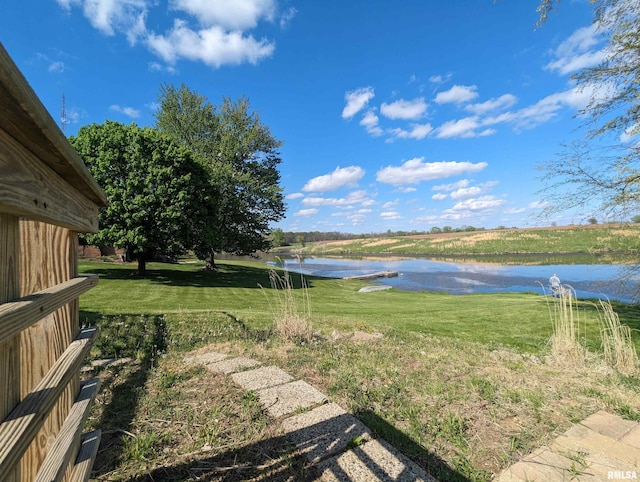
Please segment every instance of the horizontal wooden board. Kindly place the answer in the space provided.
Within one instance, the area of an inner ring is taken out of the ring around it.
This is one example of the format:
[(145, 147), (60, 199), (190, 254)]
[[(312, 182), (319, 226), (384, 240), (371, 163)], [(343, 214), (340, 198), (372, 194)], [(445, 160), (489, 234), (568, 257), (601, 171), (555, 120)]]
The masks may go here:
[(70, 462), (76, 455), (79, 450), (82, 430), (90, 411), (91, 405), (100, 385), (99, 379), (95, 378), (82, 383), (79, 394), (74, 403), (54, 443), (51, 447), (37, 474), (35, 482), (60, 482), (63, 478)]
[(22, 146), (4, 130), (0, 128), (0, 212), (29, 218), (69, 228), (81, 232), (98, 232), (98, 205), (78, 192), (75, 188), (37, 158), (33, 153)]
[(83, 275), (47, 289), (32, 294), (20, 299), (0, 305), (0, 342), (11, 338), (81, 295), (98, 284), (98, 275)]
[(88, 481), (99, 446), (101, 437), (101, 430), (97, 430), (83, 435), (82, 437), (80, 450), (70, 480), (73, 482), (84, 482)]
[(0, 123), (7, 132), (22, 145), (34, 153), (34, 155), (73, 186), (87, 198), (99, 205), (106, 205), (106, 197), (88, 171), (81, 158), (70, 144), (58, 126), (1, 44), (0, 45)]
[(73, 341), (40, 382), (5, 419), (0, 425), (0, 480), (5, 480), (7, 476), (18, 464), (69, 382), (78, 372), (86, 355), (97, 337), (99, 332), (97, 328), (83, 329), (77, 339)]

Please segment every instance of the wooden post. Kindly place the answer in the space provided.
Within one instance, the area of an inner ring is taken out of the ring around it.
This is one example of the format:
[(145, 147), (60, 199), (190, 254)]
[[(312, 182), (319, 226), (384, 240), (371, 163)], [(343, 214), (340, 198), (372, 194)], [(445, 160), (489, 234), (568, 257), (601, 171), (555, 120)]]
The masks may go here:
[[(4, 303), (19, 297), (19, 222), (17, 217), (6, 215), (0, 213), (0, 303)], [(0, 344), (0, 420), (4, 419), (20, 400), (20, 383), (19, 378), (20, 352), (20, 336), (18, 335)], [(20, 481), (19, 467), (14, 472), (10, 474), (7, 482)]]

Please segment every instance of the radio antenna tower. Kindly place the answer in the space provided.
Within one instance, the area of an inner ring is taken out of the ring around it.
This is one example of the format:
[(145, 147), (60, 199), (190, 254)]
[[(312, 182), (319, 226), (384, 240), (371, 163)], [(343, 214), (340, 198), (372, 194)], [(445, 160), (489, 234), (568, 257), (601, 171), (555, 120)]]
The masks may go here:
[(62, 95), (62, 100), (61, 121), (61, 125), (63, 134), (66, 134), (66, 127), (68, 123), (68, 119), (66, 114), (65, 101), (65, 96), (63, 92)]

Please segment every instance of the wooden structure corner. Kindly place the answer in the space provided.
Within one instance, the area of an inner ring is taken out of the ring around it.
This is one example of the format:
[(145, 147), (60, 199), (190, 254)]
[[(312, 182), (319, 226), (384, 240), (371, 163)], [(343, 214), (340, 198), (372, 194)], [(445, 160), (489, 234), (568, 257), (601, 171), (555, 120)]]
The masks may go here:
[(98, 228), (98, 209), (106, 204), (106, 198), (78, 155), (42, 104), (0, 43), (0, 478), (2, 482), (88, 480), (100, 433), (82, 434), (91, 403), (100, 384), (95, 380), (81, 381), (80, 370), (84, 359), (98, 334), (97, 329), (80, 329), (78, 296), (97, 284), (97, 276), (78, 276), (78, 232), (96, 232)]

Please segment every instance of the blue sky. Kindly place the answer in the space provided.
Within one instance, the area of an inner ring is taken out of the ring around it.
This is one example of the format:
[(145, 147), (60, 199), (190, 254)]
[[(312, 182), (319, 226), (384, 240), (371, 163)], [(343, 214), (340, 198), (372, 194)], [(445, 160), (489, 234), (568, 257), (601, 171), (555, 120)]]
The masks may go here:
[(589, 99), (589, 91), (577, 91), (569, 77), (574, 71), (602, 59), (602, 39), (590, 26), (592, 11), (587, 1), (567, 0), (542, 28), (535, 28), (537, 0), (369, 0), (365, 1), (221, 0), (7, 0), (0, 18), (0, 40), (55, 120), (60, 120), (62, 93), (66, 97), (67, 135), (75, 133), (82, 125), (109, 120), (153, 126), (159, 86), (163, 83), (185, 84), (218, 105), (223, 97), (248, 96), (252, 107), (283, 143), (281, 173), (288, 206), (286, 218), (277, 225), (287, 231), (334, 231), (365, 233), (392, 230), (430, 230), (433, 226), (518, 227), (585, 222), (590, 213), (565, 213), (544, 221), (538, 217), (543, 201), (537, 192), (543, 187), (536, 167), (560, 153), (560, 144), (582, 135), (576, 113)]

